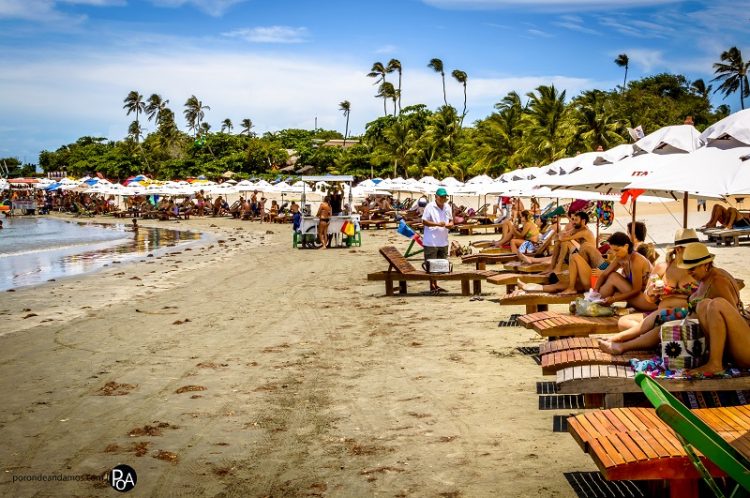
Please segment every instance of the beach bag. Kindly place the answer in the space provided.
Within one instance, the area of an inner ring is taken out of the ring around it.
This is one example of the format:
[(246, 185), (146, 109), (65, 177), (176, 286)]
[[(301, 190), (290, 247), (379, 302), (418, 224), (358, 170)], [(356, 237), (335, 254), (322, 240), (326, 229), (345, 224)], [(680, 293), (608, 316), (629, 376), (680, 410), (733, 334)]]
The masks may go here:
[(614, 310), (613, 308), (596, 302), (590, 301), (584, 298), (577, 298), (570, 308), (576, 316), (599, 317), (606, 317), (614, 315)]
[(426, 272), (430, 273), (443, 274), (452, 272), (452, 265), (449, 260), (445, 259), (429, 259), (423, 262), (422, 267)]
[(353, 236), (355, 233), (355, 227), (353, 223), (349, 221), (344, 221), (340, 230), (341, 233), (349, 237)]
[(692, 369), (704, 364), (708, 359), (706, 339), (697, 319), (684, 318), (686, 319), (667, 322), (661, 325), (660, 330), (662, 357), (665, 369), (670, 370)]

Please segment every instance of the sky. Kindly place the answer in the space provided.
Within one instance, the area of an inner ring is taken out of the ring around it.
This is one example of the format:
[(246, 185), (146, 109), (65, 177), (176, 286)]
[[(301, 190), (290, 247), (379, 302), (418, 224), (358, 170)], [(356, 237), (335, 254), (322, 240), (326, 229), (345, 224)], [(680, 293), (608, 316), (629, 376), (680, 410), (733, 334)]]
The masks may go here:
[[(346, 99), (351, 103), (350, 134), (363, 134), (366, 123), (383, 114), (382, 100), (375, 98), (377, 87), (367, 75), (373, 63), (398, 59), (403, 65), (402, 106), (423, 103), (434, 109), (443, 103), (440, 76), (427, 66), (431, 58), (440, 58), (445, 65), (448, 102), (461, 110), (464, 90), (449, 74), (456, 68), (467, 73), (468, 112), (465, 125), (488, 116), (508, 91), (529, 92), (540, 85), (552, 84), (567, 92), (568, 99), (589, 88), (612, 89), (623, 82), (624, 70), (613, 63), (618, 54), (626, 53), (630, 58), (629, 80), (667, 71), (709, 81), (722, 52), (736, 45), (750, 60), (750, 0), (681, 1), (677, 0), (57, 0), (0, 0), (0, 157), (13, 157), (36, 164), (41, 150), (54, 150), (85, 135), (122, 140), (133, 117), (123, 110), (123, 100), (132, 89), (147, 97), (155, 92), (168, 101), (184, 131), (183, 104), (193, 94), (210, 107), (205, 119), (218, 132), (224, 119), (230, 118), (239, 132), (241, 119), (252, 118), (255, 133), (291, 128), (326, 128), (344, 132), (345, 119), (338, 105)], [(711, 102), (739, 110), (739, 98), (714, 95)], [(155, 130), (155, 123), (144, 122), (146, 133)], [(395, 72), (388, 79), (396, 84)]]

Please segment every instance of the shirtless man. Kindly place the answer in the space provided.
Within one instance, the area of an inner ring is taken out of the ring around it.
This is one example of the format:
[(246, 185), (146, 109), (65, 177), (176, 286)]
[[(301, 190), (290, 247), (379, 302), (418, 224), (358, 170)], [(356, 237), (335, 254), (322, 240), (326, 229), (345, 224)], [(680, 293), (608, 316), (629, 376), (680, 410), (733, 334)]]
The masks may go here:
[(725, 228), (741, 228), (750, 226), (750, 219), (744, 214), (739, 212), (736, 208), (732, 207), (726, 208), (719, 204), (715, 204), (712, 210), (711, 218), (708, 223), (700, 228), (713, 228), (717, 227), (717, 223)]
[(329, 205), (330, 200), (329, 196), (326, 196), (320, 205), (316, 215), (319, 219), (318, 226), (318, 235), (322, 245), (319, 249), (326, 249), (328, 242), (328, 228), (332, 214), (330, 203)]
[(589, 244), (596, 248), (595, 236), (591, 230), (587, 226), (589, 219), (588, 213), (581, 211), (570, 216), (570, 222), (562, 232), (557, 235), (557, 243), (554, 247), (549, 267), (542, 272), (543, 275), (548, 275), (552, 273), (560, 273), (565, 260), (575, 251), (585, 244)]

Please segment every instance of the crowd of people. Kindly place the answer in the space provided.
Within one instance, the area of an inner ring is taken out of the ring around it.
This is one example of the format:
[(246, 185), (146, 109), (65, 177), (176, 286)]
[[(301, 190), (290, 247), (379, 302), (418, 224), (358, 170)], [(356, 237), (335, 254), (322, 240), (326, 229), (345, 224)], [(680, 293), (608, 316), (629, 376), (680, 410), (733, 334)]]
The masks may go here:
[[(662, 324), (687, 318), (696, 318), (707, 339), (709, 359), (703, 366), (686, 371), (687, 375), (713, 375), (723, 372), (728, 364), (740, 368), (750, 368), (750, 313), (741, 302), (738, 282), (728, 272), (714, 265), (714, 256), (699, 239), (695, 229), (679, 229), (675, 235), (673, 246), (668, 250), (664, 261), (658, 264), (654, 244), (648, 243), (646, 226), (642, 222), (628, 223), (627, 230), (608, 234), (600, 242), (589, 227), (590, 217), (586, 210), (571, 212), (555, 210), (544, 215), (525, 208), (521, 199), (500, 199), (495, 214), (501, 227), (497, 240), (475, 242), (475, 246), (483, 249), (504, 247), (516, 255), (521, 263), (540, 263), (544, 265), (541, 275), (548, 276), (551, 283), (543, 285), (518, 282), (518, 293), (539, 291), (572, 295), (590, 291), (599, 296), (598, 302), (605, 307), (624, 302), (633, 312), (620, 317), (617, 322), (620, 332), (598, 341), (603, 352), (619, 355), (634, 351), (654, 350), (660, 345)], [(446, 190), (438, 189), (433, 202), (420, 204), (424, 229), (425, 259), (443, 259), (448, 257), (448, 233), (456, 225), (455, 210), (448, 202)], [(716, 222), (728, 227), (745, 223), (745, 217), (735, 209), (714, 207), (708, 227)], [(434, 280), (429, 289), (434, 295), (443, 291)], [(570, 221), (561, 229), (558, 221), (566, 215)]]

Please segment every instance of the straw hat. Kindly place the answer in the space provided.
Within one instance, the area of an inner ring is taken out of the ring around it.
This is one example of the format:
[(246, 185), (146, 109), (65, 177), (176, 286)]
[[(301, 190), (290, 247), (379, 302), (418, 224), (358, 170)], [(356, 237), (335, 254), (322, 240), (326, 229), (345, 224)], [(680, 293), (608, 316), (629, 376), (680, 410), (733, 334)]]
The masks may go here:
[(715, 256), (709, 252), (707, 247), (705, 244), (698, 242), (694, 242), (686, 245), (683, 254), (682, 261), (678, 263), (678, 267), (684, 269), (690, 269), (700, 265), (709, 263), (713, 261)]
[(695, 242), (700, 242), (696, 230), (692, 229), (681, 228), (676, 231), (674, 238), (674, 246), (683, 246)]

